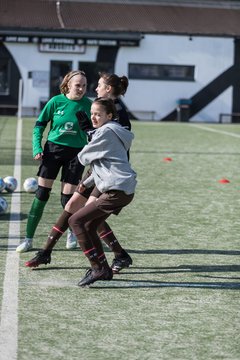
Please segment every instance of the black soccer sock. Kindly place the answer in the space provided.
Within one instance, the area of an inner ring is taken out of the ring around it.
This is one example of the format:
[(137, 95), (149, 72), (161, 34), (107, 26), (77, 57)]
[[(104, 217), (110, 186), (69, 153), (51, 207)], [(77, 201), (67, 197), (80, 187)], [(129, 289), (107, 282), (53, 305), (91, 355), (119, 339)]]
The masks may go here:
[(119, 256), (121, 253), (123, 249), (119, 242), (118, 241), (109, 225), (105, 222), (100, 225), (98, 233), (102, 241), (104, 241), (107, 246), (114, 252), (115, 256)]
[(84, 244), (80, 241), (79, 240), (79, 244), (84, 254), (88, 259), (93, 270), (94, 269), (101, 269), (102, 267), (102, 265), (98, 258), (96, 248), (94, 246), (89, 248)]
[(105, 257), (105, 253), (101, 253), (103, 254), (98, 255), (98, 259), (103, 267), (107, 268), (109, 267), (106, 256)]
[(98, 251), (97, 249), (89, 237), (87, 232), (83, 229), (82, 230), (80, 234), (76, 234), (80, 248), (88, 259), (92, 268), (95, 269), (101, 269), (102, 267), (102, 265), (98, 258)]

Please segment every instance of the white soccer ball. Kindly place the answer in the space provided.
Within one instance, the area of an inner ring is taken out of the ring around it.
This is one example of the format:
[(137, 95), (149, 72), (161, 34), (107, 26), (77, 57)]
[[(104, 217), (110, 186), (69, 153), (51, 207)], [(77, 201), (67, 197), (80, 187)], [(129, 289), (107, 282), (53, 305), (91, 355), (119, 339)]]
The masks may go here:
[(17, 179), (12, 176), (8, 176), (3, 179), (5, 184), (5, 190), (10, 193), (14, 192), (16, 190), (18, 183), (17, 184)]
[(4, 197), (0, 197), (0, 215), (4, 214), (7, 210), (8, 206), (8, 204), (5, 198)]
[(25, 179), (25, 180), (23, 184), (23, 187), (26, 192), (31, 193), (35, 193), (38, 187), (38, 183), (36, 179), (33, 177), (32, 177)]
[(0, 192), (2, 192), (5, 188), (5, 183), (3, 179), (3, 178), (0, 177)]

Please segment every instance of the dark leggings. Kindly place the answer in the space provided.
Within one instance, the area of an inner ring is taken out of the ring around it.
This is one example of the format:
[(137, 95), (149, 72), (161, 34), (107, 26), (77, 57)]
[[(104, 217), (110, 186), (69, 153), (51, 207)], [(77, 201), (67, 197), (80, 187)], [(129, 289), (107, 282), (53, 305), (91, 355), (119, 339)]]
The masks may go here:
[(98, 254), (103, 252), (102, 244), (98, 235), (97, 230), (98, 226), (110, 216), (110, 213), (107, 213), (101, 210), (97, 207), (95, 202), (94, 202), (87, 205), (79, 210), (69, 218), (68, 223), (74, 233), (77, 237), (80, 246), (84, 251), (86, 247), (96, 247)]
[(134, 194), (128, 195), (121, 191), (114, 190), (101, 194), (97, 200), (87, 205), (79, 210), (69, 218), (68, 223), (75, 235), (77, 236), (79, 244), (84, 252), (87, 248), (96, 247), (98, 254), (103, 251), (102, 244), (97, 233), (97, 228), (113, 213), (117, 215), (121, 210), (121, 209), (127, 205), (133, 200)]

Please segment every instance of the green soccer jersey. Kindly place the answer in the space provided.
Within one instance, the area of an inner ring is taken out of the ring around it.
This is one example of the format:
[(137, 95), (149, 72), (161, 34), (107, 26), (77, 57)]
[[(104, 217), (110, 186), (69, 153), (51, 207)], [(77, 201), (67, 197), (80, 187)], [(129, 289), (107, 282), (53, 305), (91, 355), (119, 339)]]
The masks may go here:
[(50, 123), (50, 129), (47, 136), (47, 140), (57, 144), (77, 148), (81, 148), (87, 144), (87, 138), (85, 133), (80, 128), (78, 124), (78, 120), (75, 115), (77, 111), (85, 111), (89, 118), (90, 119), (91, 100), (84, 96), (81, 100), (69, 100), (63, 93), (50, 99), (40, 114), (33, 130), (33, 136), (32, 140), (33, 146), (33, 157), (37, 154), (43, 152), (42, 143), (43, 133), (49, 121)]

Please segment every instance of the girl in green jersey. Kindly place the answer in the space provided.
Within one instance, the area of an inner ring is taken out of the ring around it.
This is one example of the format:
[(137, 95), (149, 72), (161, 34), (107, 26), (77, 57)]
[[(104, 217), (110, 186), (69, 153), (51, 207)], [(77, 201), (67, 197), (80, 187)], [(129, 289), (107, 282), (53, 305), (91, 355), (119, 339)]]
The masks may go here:
[[(79, 111), (84, 111), (90, 119), (91, 100), (85, 96), (87, 85), (86, 74), (82, 71), (70, 71), (64, 78), (60, 86), (61, 94), (51, 98), (45, 106), (36, 122), (33, 132), (33, 159), (41, 162), (37, 173), (38, 179), (38, 187), (28, 217), (26, 229), (26, 236), (24, 240), (16, 249), (17, 252), (26, 252), (32, 248), (34, 234), (41, 218), (46, 204), (49, 198), (54, 181), (61, 169), (61, 202), (63, 209), (74, 192), (83, 174), (84, 168), (78, 161), (77, 155), (87, 143), (87, 138), (85, 133), (80, 129), (77, 118), (75, 114)], [(43, 133), (50, 121), (50, 129), (47, 136), (47, 140), (43, 149), (42, 144)], [(70, 241), (74, 236), (70, 231)]]

